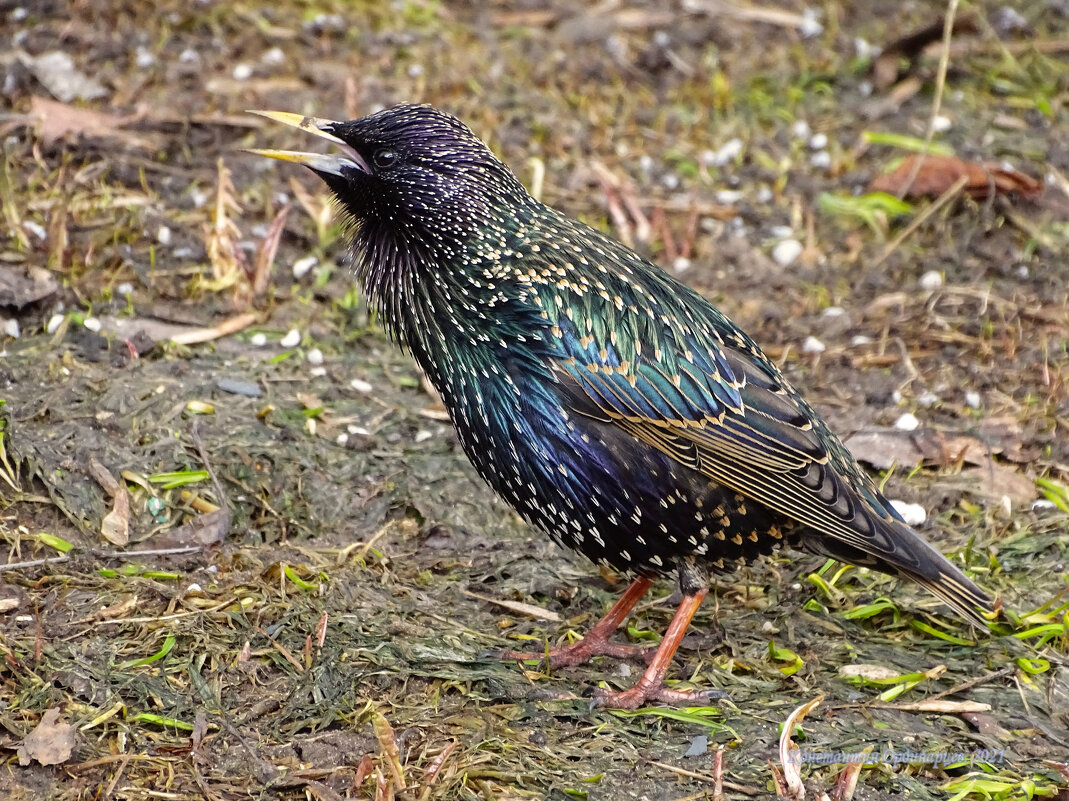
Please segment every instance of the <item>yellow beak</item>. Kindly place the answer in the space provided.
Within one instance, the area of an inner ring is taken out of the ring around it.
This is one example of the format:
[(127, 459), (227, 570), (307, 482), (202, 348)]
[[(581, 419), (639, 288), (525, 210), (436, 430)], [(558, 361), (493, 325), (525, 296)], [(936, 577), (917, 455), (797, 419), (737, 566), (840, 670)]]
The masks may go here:
[(267, 149), (247, 149), (247, 152), (270, 158), (304, 165), (318, 172), (342, 176), (342, 167), (355, 168), (364, 172), (369, 172), (367, 163), (349, 144), (326, 129), (340, 123), (330, 120), (287, 112), (260, 110), (250, 110), (249, 112), (291, 127), (297, 128), (338, 145), (344, 150), (344, 154), (320, 154), (308, 152)]

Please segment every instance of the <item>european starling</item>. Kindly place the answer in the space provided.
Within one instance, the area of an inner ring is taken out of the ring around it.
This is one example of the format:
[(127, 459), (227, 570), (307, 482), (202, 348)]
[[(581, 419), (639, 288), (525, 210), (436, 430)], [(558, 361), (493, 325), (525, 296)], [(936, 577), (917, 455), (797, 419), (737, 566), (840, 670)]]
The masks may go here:
[(539, 202), (462, 122), (427, 105), (400, 105), (354, 121), (338, 122), (280, 112), (255, 112), (329, 140), (343, 151), (335, 155), (266, 150), (252, 152), (306, 165), (327, 183), (352, 228), (356, 271), (391, 337), (408, 348), (448, 408), (462, 447), (482, 478), (529, 522), (592, 560), (636, 577), (624, 596), (584, 640), (551, 653), (552, 664), (575, 664), (595, 654), (624, 655), (628, 649), (607, 640), (657, 576), (676, 573), (684, 598), (642, 679), (630, 690), (600, 695), (605, 706), (634, 708), (650, 700), (683, 702), (696, 696), (662, 687), (669, 661), (707, 590), (711, 572), (728, 570), (786, 543), (917, 582), (981, 627), (991, 598), (908, 526), (825, 424), (750, 337), (701, 296), (614, 239)]

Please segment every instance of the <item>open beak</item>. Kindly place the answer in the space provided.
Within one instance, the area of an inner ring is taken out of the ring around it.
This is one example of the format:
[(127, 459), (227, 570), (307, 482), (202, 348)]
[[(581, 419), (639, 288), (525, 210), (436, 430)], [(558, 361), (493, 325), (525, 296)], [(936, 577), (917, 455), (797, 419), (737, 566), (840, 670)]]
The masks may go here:
[(338, 145), (344, 152), (340, 154), (320, 154), (308, 152), (265, 149), (248, 149), (246, 152), (270, 158), (304, 165), (316, 172), (343, 176), (342, 168), (356, 169), (366, 173), (370, 171), (366, 161), (351, 146), (328, 130), (339, 123), (329, 120), (287, 112), (260, 110), (251, 110), (250, 113), (264, 117), (291, 127), (297, 128)]

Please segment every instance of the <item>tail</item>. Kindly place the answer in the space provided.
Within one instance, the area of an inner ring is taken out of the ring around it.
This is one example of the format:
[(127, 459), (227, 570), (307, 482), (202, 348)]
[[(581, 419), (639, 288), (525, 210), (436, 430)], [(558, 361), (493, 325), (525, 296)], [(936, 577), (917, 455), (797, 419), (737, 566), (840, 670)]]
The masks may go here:
[(963, 618), (983, 630), (988, 630), (988, 621), (984, 614), (993, 612), (992, 598), (960, 570), (904, 523), (891, 519), (884, 519), (873, 517), (871, 522), (881, 530), (881, 540), (892, 545), (892, 549), (864, 550), (857, 545), (857, 541), (847, 542), (814, 532), (812, 536), (802, 535), (801, 543), (808, 550), (855, 565), (872, 568), (887, 574), (909, 579), (924, 587), (951, 607)]

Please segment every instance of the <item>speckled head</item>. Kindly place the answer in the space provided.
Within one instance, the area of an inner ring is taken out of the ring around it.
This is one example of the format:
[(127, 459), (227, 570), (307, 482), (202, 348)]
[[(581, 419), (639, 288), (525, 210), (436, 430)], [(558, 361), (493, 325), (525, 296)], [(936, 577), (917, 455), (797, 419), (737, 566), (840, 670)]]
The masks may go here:
[(255, 151), (263, 155), (304, 164), (318, 174), (332, 190), (342, 208), (358, 225), (387, 230), (394, 236), (430, 247), (443, 240), (456, 247), (456, 239), (476, 235), (486, 225), (507, 216), (509, 207), (528, 202), (529, 196), (512, 173), (467, 126), (452, 116), (426, 105), (398, 105), (357, 120), (338, 122), (276, 112), (256, 112), (275, 120), (297, 127), (338, 144), (343, 152), (331, 155), (276, 151)]

